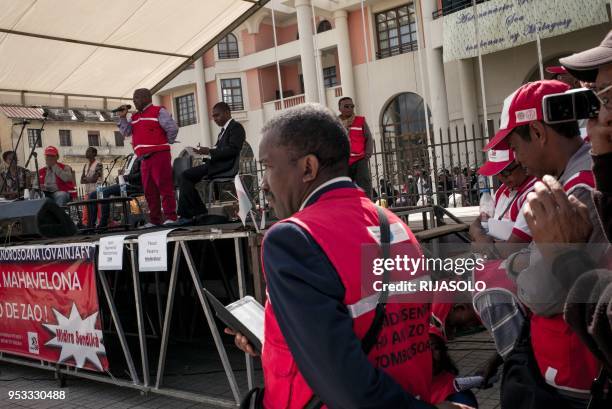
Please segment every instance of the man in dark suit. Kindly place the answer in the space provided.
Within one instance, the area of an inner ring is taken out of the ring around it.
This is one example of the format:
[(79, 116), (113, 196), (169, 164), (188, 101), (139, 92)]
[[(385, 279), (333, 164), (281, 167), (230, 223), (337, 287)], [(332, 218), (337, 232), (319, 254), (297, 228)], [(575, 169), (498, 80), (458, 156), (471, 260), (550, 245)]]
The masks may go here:
[(229, 105), (224, 102), (219, 102), (213, 108), (213, 120), (221, 129), (216, 143), (212, 148), (204, 147), (194, 148), (194, 152), (204, 155), (210, 155), (210, 159), (205, 160), (205, 164), (188, 169), (182, 173), (178, 205), (179, 223), (190, 223), (194, 217), (207, 213), (207, 209), (194, 185), (204, 178), (213, 178), (217, 175), (229, 171), (233, 166), (241, 151), (245, 138), (245, 131), (242, 125), (232, 118)]

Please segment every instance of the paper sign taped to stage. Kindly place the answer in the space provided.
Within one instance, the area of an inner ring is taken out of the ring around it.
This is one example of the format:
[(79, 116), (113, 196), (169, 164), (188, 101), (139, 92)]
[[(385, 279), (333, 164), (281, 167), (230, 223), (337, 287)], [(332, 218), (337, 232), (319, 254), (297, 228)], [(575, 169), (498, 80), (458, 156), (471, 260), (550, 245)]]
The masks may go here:
[(129, 235), (114, 235), (114, 236), (101, 237), (99, 244), (98, 261), (98, 269), (102, 271), (105, 270), (112, 270), (110, 271), (122, 270), (123, 266), (123, 257), (124, 239)]
[(0, 351), (55, 363), (59, 363), (97, 371), (108, 370), (108, 364), (99, 313), (95, 273), (95, 245), (75, 243), (62, 245), (24, 246), (0, 248)]
[(166, 230), (143, 234), (138, 237), (138, 250), (139, 271), (143, 272), (152, 271), (167, 271), (167, 236), (173, 229)]

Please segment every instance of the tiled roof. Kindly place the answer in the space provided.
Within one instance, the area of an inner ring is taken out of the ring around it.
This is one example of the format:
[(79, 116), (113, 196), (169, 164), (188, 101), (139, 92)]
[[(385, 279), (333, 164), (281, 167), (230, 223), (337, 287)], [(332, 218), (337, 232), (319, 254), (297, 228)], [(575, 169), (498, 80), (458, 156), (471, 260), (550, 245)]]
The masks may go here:
[(26, 107), (20, 106), (0, 106), (0, 112), (7, 116), (8, 118), (27, 119), (36, 119), (43, 120), (43, 109), (41, 108)]

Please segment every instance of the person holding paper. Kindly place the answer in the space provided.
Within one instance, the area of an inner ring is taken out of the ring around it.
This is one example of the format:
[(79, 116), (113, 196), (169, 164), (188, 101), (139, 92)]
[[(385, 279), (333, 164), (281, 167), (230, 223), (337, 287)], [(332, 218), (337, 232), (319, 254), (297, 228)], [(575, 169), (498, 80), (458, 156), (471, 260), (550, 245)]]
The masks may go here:
[[(349, 139), (342, 125), (329, 110), (317, 104), (304, 104), (282, 112), (263, 127), (259, 152), (265, 171), (261, 187), (280, 221), (267, 232), (262, 245), (262, 260), (269, 296), (265, 306), (264, 344), (262, 358), (265, 387), (262, 404), (266, 408), (301, 408), (318, 397), (327, 407), (410, 408), (431, 408), (432, 359), (428, 333), (430, 304), (421, 302), (405, 303), (391, 295), (384, 314), (386, 324), (382, 326), (369, 353), (364, 353), (362, 342), (373, 321), (379, 293), (368, 287), (367, 294), (361, 292), (362, 279), (369, 279), (373, 273), (366, 251), (365, 266), (361, 265), (362, 253), (369, 248), (380, 255), (380, 234), (382, 227), (377, 208), (348, 177)], [(389, 253), (417, 256), (422, 252), (411, 230), (392, 212), (382, 209), (393, 233)], [(255, 352), (244, 337), (227, 328), (226, 333), (234, 333), (236, 345), (246, 352)], [(437, 407), (468, 408), (464, 405), (445, 402)], [(427, 279), (418, 270), (412, 278)], [(391, 281), (397, 280), (398, 271), (391, 271)], [(393, 335), (405, 334), (392, 343)]]
[(198, 147), (193, 149), (196, 153), (209, 156), (203, 165), (193, 167), (184, 171), (181, 176), (178, 206), (179, 224), (184, 225), (192, 223), (194, 218), (207, 213), (207, 209), (195, 187), (203, 178), (213, 178), (231, 170), (239, 156), (246, 137), (244, 127), (237, 121), (232, 118), (231, 110), (228, 104), (224, 102), (218, 102), (213, 108), (212, 115), (215, 122), (221, 129), (217, 141), (213, 147)]
[(480, 215), (470, 226), (470, 234), (476, 243), (494, 243), (498, 241), (509, 243), (529, 243), (532, 239), (526, 222), (520, 211), (529, 192), (533, 191), (537, 179), (532, 176), (528, 176), (524, 169), (516, 162), (512, 151), (503, 143), (487, 152), (488, 160), (483, 166), (478, 169), (478, 173), (486, 177), (495, 176), (503, 183), (495, 193), (495, 210), (493, 218), (489, 220), (489, 232), (482, 227)]

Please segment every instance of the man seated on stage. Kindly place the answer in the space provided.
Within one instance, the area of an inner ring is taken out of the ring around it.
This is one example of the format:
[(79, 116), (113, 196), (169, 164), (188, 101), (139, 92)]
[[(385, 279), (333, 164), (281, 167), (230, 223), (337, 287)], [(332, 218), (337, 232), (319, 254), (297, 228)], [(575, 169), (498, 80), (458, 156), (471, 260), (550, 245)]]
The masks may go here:
[(46, 166), (39, 170), (39, 183), (43, 192), (47, 198), (51, 199), (59, 206), (65, 206), (70, 199), (70, 191), (75, 189), (74, 175), (71, 167), (62, 163), (58, 162), (59, 153), (56, 147), (49, 146), (44, 150)]
[[(126, 191), (128, 196), (137, 193), (143, 192), (141, 177), (141, 172), (140, 168), (142, 159), (136, 155), (132, 155), (125, 170), (121, 175), (123, 175), (126, 185)], [(110, 215), (110, 203), (103, 203), (101, 206), (101, 215), (99, 225), (97, 226), (99, 229), (108, 227)], [(118, 183), (106, 187), (102, 189), (102, 194), (103, 198), (114, 196), (120, 196), (121, 192), (121, 185)], [(94, 227), (97, 216), (97, 206), (92, 206), (89, 214), (88, 223), (88, 228)], [(97, 199), (97, 193), (95, 190), (88, 195), (88, 199)]]
[[(176, 142), (178, 131), (178, 126), (167, 110), (163, 107), (152, 104), (152, 95), (150, 89), (142, 88), (134, 91), (133, 100), (137, 112), (132, 115), (130, 120), (127, 119), (128, 107), (124, 106), (122, 110), (118, 112), (119, 119), (118, 126), (121, 132), (125, 137), (132, 136), (132, 144), (136, 155), (142, 158), (141, 167), (142, 183), (146, 200), (150, 211), (150, 222), (143, 227), (148, 228), (163, 224), (175, 223), (176, 219), (176, 202), (173, 182), (170, 145)], [(162, 209), (165, 220), (162, 219)]]
[(221, 129), (216, 143), (212, 148), (204, 147), (194, 148), (194, 152), (204, 155), (210, 155), (210, 159), (206, 160), (204, 164), (187, 170), (182, 173), (178, 205), (179, 224), (190, 224), (197, 215), (207, 214), (207, 209), (194, 185), (204, 178), (212, 179), (217, 175), (230, 170), (239, 156), (245, 139), (245, 131), (242, 125), (232, 118), (229, 105), (224, 102), (219, 102), (213, 108), (213, 120)]
[(31, 188), (31, 172), (23, 167), (17, 165), (17, 158), (14, 151), (6, 151), (1, 155), (6, 167), (0, 173), (0, 196), (10, 200), (22, 197), (25, 189)]

